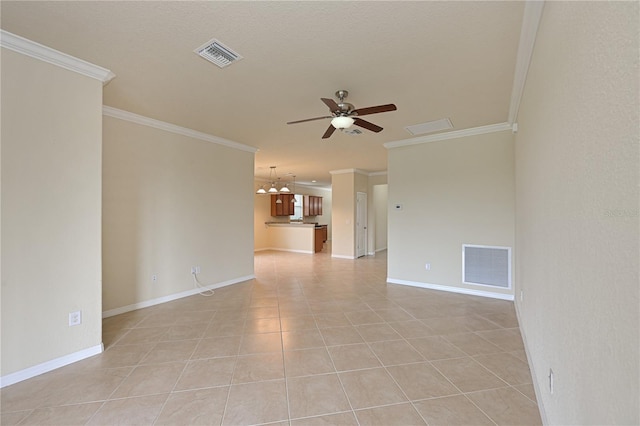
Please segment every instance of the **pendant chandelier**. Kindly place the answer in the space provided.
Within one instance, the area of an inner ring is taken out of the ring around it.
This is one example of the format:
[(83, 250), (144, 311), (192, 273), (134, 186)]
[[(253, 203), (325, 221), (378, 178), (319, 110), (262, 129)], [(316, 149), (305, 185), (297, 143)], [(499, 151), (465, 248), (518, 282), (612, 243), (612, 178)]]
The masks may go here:
[(276, 166), (270, 166), (270, 176), (269, 174), (270, 187), (267, 189), (265, 189), (265, 185), (261, 185), (260, 187), (256, 192), (256, 194), (267, 194), (290, 193), (291, 191), (288, 186), (288, 183), (281, 184), (280, 179), (277, 175), (276, 170)]

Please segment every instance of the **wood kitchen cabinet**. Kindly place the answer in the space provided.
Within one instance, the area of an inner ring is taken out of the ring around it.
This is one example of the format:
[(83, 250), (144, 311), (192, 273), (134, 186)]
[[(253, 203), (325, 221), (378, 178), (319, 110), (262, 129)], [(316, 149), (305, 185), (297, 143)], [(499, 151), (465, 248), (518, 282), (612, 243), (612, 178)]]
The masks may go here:
[[(294, 209), (295, 205), (292, 201), (294, 194), (271, 194), (271, 216), (289, 216), (294, 214)], [(279, 198), (283, 203), (276, 203)]]
[(305, 195), (303, 198), (303, 216), (315, 216), (322, 215), (322, 197), (309, 195)]

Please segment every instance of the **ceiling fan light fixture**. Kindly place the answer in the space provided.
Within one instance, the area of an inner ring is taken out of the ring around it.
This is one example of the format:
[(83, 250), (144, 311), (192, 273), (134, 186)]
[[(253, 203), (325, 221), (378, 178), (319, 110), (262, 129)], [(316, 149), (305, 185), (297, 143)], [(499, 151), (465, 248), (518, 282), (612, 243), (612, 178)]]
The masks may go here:
[(337, 129), (345, 129), (350, 127), (354, 124), (355, 120), (353, 118), (346, 116), (336, 116), (338, 117), (334, 117), (331, 121), (332, 126), (336, 128)]

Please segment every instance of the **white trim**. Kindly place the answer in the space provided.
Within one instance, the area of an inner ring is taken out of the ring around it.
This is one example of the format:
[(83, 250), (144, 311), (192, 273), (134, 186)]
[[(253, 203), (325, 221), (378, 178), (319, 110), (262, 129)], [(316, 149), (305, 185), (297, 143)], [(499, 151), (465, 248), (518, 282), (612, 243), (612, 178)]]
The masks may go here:
[(543, 425), (548, 425), (549, 424), (545, 408), (544, 409), (542, 394), (538, 380), (536, 380), (537, 377), (530, 353), (525, 330), (522, 324), (520, 312), (520, 302), (516, 301), (514, 304), (520, 332), (528, 364), (533, 382), (534, 391), (536, 398), (539, 412)]
[(101, 353), (104, 351), (104, 345), (101, 343), (95, 346), (78, 351), (25, 369), (0, 377), (0, 388), (2, 388), (17, 383), (65, 366)]
[(527, 1), (525, 5), (515, 69), (508, 118), (508, 123), (514, 123), (516, 120), (523, 92), (531, 59), (533, 52), (538, 29), (544, 6), (544, 1)]
[(332, 254), (331, 256), (332, 258), (336, 258), (352, 260), (356, 259), (357, 258), (353, 256), (339, 255)]
[(388, 173), (385, 169), (384, 171), (374, 172), (369, 173), (368, 175), (369, 177), (374, 176), (378, 176), (387, 175)]
[(387, 277), (387, 283), (404, 285), (429, 289), (477, 296), (511, 301), (515, 300), (513, 294), (508, 294), (492, 292), (456, 287), (434, 284), (410, 281)]
[(380, 248), (375, 250), (375, 253), (382, 251), (388, 250), (387, 249), (387, 247), (383, 247), (385, 248)]
[(131, 122), (138, 124), (189, 137), (244, 151), (255, 153), (258, 149), (253, 147), (235, 142), (205, 133), (147, 117), (105, 105), (103, 108), (103, 115)]
[(332, 171), (329, 171), (330, 174), (333, 175), (341, 174), (356, 173), (369, 176), (369, 172), (364, 171), (364, 170), (352, 168), (353, 169), (344, 169)]
[(11, 33), (4, 30), (0, 30), (0, 46), (25, 55), (80, 74), (99, 80), (105, 85), (115, 77), (115, 74), (109, 70), (48, 47)]
[(268, 250), (286, 252), (296, 253), (307, 254), (314, 254), (314, 251), (302, 250), (289, 249), (277, 248), (261, 248), (263, 249), (258, 249), (254, 250), (254, 252), (259, 251), (266, 251)]
[(465, 137), (490, 133), (494, 133), (513, 129), (510, 123), (506, 122), (454, 131), (441, 133), (434, 135), (424, 136), (384, 143), (383, 146), (388, 149), (407, 146), (427, 143), (460, 138)]
[(129, 305), (102, 312), (102, 318), (106, 318), (128, 312), (156, 305), (191, 296), (202, 292), (206, 290), (211, 290), (242, 282), (256, 278), (254, 274), (242, 277), (241, 277), (210, 285), (192, 289), (178, 293)]

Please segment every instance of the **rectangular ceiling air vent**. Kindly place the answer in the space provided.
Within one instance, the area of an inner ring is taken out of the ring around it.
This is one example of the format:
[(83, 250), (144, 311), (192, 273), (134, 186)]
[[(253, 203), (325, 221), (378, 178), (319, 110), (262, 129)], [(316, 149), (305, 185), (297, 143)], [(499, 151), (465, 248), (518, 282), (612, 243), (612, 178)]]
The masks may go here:
[(420, 135), (453, 128), (451, 121), (447, 118), (441, 119), (424, 123), (405, 127), (408, 132), (413, 135)]
[(221, 68), (223, 68), (243, 58), (243, 57), (228, 47), (224, 45), (219, 41), (215, 39), (213, 39), (193, 51), (203, 58), (215, 64)]
[(359, 135), (363, 133), (362, 131), (356, 128), (349, 128), (345, 129), (341, 129), (343, 133), (350, 135)]

